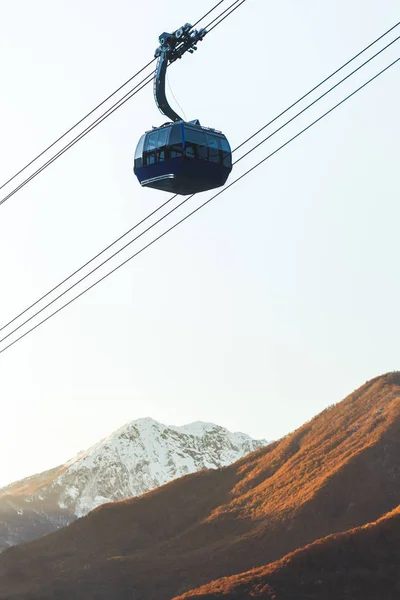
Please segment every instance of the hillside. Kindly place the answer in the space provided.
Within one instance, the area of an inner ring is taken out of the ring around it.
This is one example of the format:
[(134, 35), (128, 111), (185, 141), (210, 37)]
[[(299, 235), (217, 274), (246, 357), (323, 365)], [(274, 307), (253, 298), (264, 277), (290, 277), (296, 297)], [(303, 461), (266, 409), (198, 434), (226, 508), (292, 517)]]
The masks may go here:
[(178, 427), (165, 425), (149, 418), (130, 422), (63, 465), (14, 483), (0, 490), (0, 551), (12, 545), (31, 540), (65, 526), (103, 503), (115, 501), (137, 496), (186, 474), (209, 468), (225, 466), (266, 444), (266, 440), (254, 440), (244, 433), (232, 433), (216, 424), (199, 422)]
[(342, 402), (329, 408), (288, 436), (263, 448), (227, 467), (186, 476), (137, 498), (118, 503), (104, 505), (65, 528), (36, 541), (9, 549), (0, 556), (0, 598), (9, 600), (126, 599), (141, 598), (162, 600), (171, 598), (219, 578), (266, 565), (301, 547), (333, 533), (344, 531), (375, 521), (400, 504), (400, 373), (391, 373), (368, 382)]
[(235, 576), (218, 580), (181, 596), (175, 600), (244, 600), (256, 597), (260, 600), (336, 600), (340, 599), (363, 600), (398, 600), (400, 596), (400, 506), (376, 522), (319, 540), (286, 556), (282, 559), (267, 566)]

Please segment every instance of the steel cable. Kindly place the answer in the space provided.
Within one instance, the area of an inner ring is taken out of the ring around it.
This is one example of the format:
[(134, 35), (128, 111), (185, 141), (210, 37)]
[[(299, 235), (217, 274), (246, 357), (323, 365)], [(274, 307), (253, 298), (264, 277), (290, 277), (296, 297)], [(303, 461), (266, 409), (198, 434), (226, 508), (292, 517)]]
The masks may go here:
[[(196, 213), (201, 209), (252, 172), (261, 165), (312, 127), (377, 78), (400, 61), (400, 57), (380, 71), (320, 116), (311, 123), (257, 163), (225, 187), (188, 214), (152, 240), (84, 290), (24, 333), (0, 350), (0, 354), (8, 349), (47, 321), (106, 278), (158, 241), (163, 237)], [(193, 195), (187, 198), (158, 221), (141, 234), (142, 235), (190, 199)], [(253, 148), (254, 150), (258, 145)]]
[(77, 127), (85, 120), (109, 100), (135, 78), (153, 63), (156, 59), (154, 58), (113, 92), (106, 98), (90, 111), (76, 123), (67, 130), (23, 167), (16, 173), (6, 181), (0, 186), (0, 190), (2, 189), (41, 157), (49, 150), (65, 137)]
[[(172, 201), (177, 195), (175, 194), (153, 211), (125, 232), (90, 259), (42, 296), (1, 327), (0, 331), (2, 331), (46, 298), (99, 257), (143, 223)], [(333, 72), (327, 77), (283, 111), (276, 116), (265, 125), (236, 147), (233, 152), (237, 151), (262, 131), (264, 130), (282, 116), (335, 75), (397, 27), (400, 23), (399, 22), (388, 30)], [(398, 37), (386, 46), (348, 75), (300, 112), (270, 135), (267, 139), (271, 137), (309, 108), (319, 100), (347, 79), (358, 70), (369, 62), (398, 39)], [(238, 162), (247, 156), (248, 152), (236, 161)], [(0, 342), (4, 341), (5, 337), (3, 337)], [(15, 332), (15, 328), (9, 335)], [(65, 293), (71, 289), (72, 288), (68, 288)], [(43, 309), (48, 307), (50, 305), (46, 305)], [(259, 145), (265, 141), (264, 139)], [(23, 324), (27, 323), (28, 319)], [(35, 316), (39, 313), (35, 313)]]
[[(152, 81), (155, 71), (151, 71), (144, 79), (109, 108), (90, 125), (88, 126), (39, 168), (3, 197), (0, 201), (0, 205), (3, 204), (13, 196), (61, 156), (106, 119)], [(135, 78), (139, 74), (154, 62), (155, 58), (117, 89), (73, 126), (70, 128), (56, 140), (21, 169), (1, 186), (0, 189), (3, 188), (42, 156), (58, 142), (74, 129), (119, 91)], [(196, 25), (218, 7), (225, 0), (221, 0), (200, 19), (196, 23)], [(217, 20), (235, 5), (239, 0), (236, 1), (216, 17), (211, 23)], [(231, 12), (223, 17), (220, 23), (239, 7), (237, 5)], [(247, 0), (241, 0), (239, 6), (243, 4)], [(218, 21), (212, 29), (219, 25)]]

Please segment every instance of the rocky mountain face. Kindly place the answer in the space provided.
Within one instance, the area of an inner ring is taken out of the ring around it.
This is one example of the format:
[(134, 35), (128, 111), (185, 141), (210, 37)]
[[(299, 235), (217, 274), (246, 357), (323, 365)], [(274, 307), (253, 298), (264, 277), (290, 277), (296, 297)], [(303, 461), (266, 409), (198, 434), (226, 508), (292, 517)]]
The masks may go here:
[[(387, 559), (398, 545), (397, 532), (389, 540), (385, 524), (372, 529), (372, 537), (351, 533), (343, 538), (338, 534), (376, 522), (400, 505), (400, 373), (390, 373), (368, 382), (341, 402), (327, 409), (292, 433), (223, 468), (203, 470), (175, 480), (139, 497), (100, 506), (88, 515), (53, 533), (30, 543), (9, 548), (0, 555), (0, 600), (136, 600), (168, 600), (194, 590), (193, 594), (207, 597), (217, 589), (217, 596), (231, 589), (240, 598), (254, 598), (253, 593), (276, 591), (269, 596), (279, 600), (332, 598), (317, 591), (330, 589), (329, 578), (336, 583), (336, 598), (352, 598), (356, 600), (397, 599), (398, 553)], [(237, 578), (230, 582), (230, 577), (259, 567), (268, 569), (261, 572), (260, 588), (247, 581), (247, 588), (241, 597)], [(364, 575), (368, 578), (368, 588), (383, 591), (375, 596), (352, 594)], [(317, 543), (292, 561), (290, 553), (331, 535), (335, 543)], [(346, 568), (351, 569), (352, 589), (346, 579)], [(389, 529), (397, 520), (396, 511), (389, 520)], [(263, 576), (275, 573), (272, 583)], [(199, 588), (221, 578), (226, 578), (205, 588)], [(285, 593), (285, 572), (290, 592)], [(276, 568), (272, 564), (287, 556)], [(368, 566), (379, 562), (377, 570)]]
[(204, 469), (213, 469), (228, 465), (267, 443), (263, 440), (257, 441), (242, 433), (232, 433), (215, 424), (199, 422), (179, 427), (167, 426), (149, 418), (137, 420), (129, 423), (86, 451), (82, 452), (67, 463), (56, 468), (14, 483), (0, 490), (0, 550), (19, 543), (31, 540), (68, 524), (102, 504), (141, 495), (178, 477)]

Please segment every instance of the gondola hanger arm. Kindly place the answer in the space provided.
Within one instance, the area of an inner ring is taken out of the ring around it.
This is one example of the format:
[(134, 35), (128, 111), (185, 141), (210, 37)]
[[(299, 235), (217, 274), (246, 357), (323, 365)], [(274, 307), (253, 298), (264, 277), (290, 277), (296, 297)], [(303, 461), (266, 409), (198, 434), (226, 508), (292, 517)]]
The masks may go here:
[(166, 95), (166, 73), (168, 65), (180, 58), (187, 52), (192, 53), (197, 49), (197, 43), (203, 39), (208, 32), (204, 29), (197, 30), (193, 29), (191, 24), (187, 23), (180, 28), (172, 33), (164, 32), (159, 37), (160, 46), (155, 50), (155, 56), (158, 60), (154, 80), (154, 95), (157, 106), (161, 112), (173, 121), (181, 121), (183, 120), (172, 108), (169, 104)]

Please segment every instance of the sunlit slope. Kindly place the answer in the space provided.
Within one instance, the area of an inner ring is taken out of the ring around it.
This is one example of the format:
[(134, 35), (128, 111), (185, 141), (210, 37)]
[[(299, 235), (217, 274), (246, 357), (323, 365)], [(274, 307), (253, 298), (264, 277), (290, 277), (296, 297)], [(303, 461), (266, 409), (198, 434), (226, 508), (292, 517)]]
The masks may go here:
[(280, 560), (260, 568), (227, 578), (223, 578), (181, 596), (178, 600), (243, 600), (255, 598), (262, 600), (335, 600), (348, 598), (352, 600), (398, 600), (400, 596), (400, 506), (376, 522), (341, 533), (328, 536), (290, 554)]
[(202, 472), (179, 479), (141, 497), (101, 507), (66, 528), (37, 541), (8, 550), (0, 556), (0, 598), (38, 599), (145, 598), (171, 598), (218, 578), (242, 572), (277, 560), (296, 549), (332, 533), (343, 531), (377, 520), (400, 503), (400, 374), (393, 373), (372, 380), (338, 404), (326, 410), (292, 434), (222, 469)]

